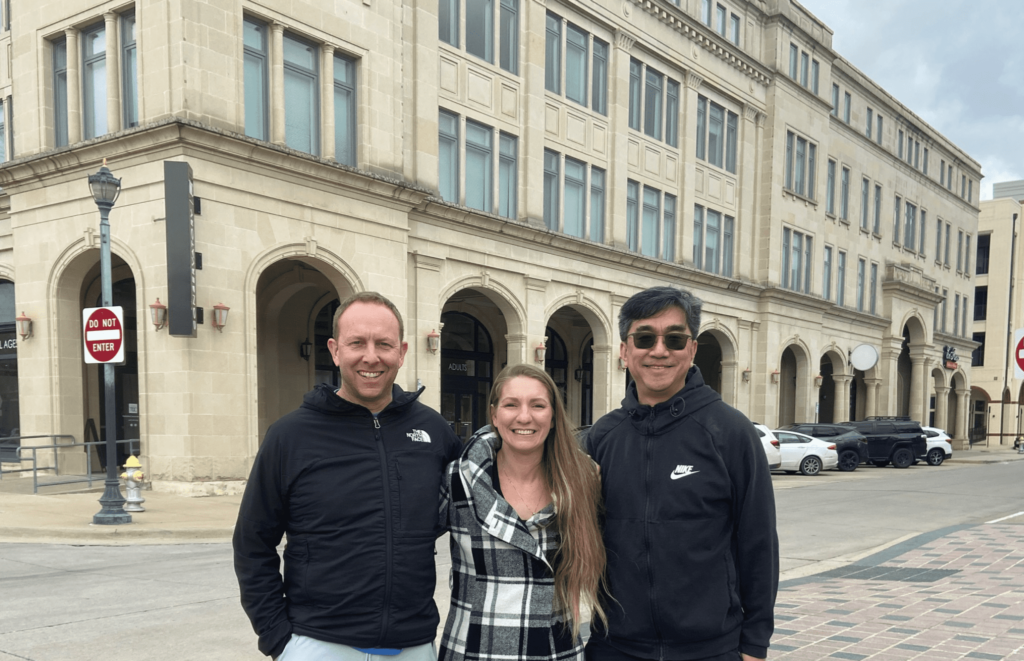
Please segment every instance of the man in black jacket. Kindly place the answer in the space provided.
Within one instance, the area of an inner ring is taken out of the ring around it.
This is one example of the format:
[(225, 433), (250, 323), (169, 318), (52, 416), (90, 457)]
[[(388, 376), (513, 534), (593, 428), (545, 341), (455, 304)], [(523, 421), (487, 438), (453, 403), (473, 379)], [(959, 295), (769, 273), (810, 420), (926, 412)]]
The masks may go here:
[[(435, 585), (434, 542), (440, 533), (437, 512), (442, 471), (461, 451), (461, 443), (441, 416), (416, 400), (421, 392), (407, 393), (393, 383), (407, 353), (401, 316), (394, 304), (379, 294), (364, 291), (343, 301), (334, 316), (334, 336), (327, 345), (342, 374), (340, 390), (323, 383), (306, 395), (301, 407), (272, 424), (259, 451), (243, 497), (233, 539), (235, 566), (243, 606), (259, 638), (260, 651), (282, 661), (369, 661), (371, 657), (396, 656), (402, 661), (431, 661), (439, 616), (433, 597)], [(283, 578), (277, 546), (287, 533)]]
[(717, 393), (705, 384), (697, 367), (693, 366), (702, 302), (687, 292), (669, 287), (655, 287), (634, 295), (623, 306), (619, 314), (620, 354), (633, 378), (620, 409), (603, 416), (589, 431), (587, 450), (600, 466), (606, 510), (604, 533), (608, 562), (607, 629), (596, 619), (586, 651), (588, 661), (633, 661), (640, 659), (679, 661), (749, 661), (766, 658), (773, 627), (773, 611), (778, 583), (778, 545), (772, 484), (759, 438), (748, 418), (723, 402)]

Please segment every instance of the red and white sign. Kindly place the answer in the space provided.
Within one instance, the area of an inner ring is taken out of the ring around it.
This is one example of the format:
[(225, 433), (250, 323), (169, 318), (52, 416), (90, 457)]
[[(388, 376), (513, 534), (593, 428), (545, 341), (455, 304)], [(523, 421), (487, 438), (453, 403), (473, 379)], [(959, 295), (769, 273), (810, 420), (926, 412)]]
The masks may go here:
[(123, 308), (119, 306), (90, 308), (83, 309), (83, 332), (85, 355), (85, 363), (90, 364), (121, 364), (125, 363), (124, 354)]
[(1015, 378), (1020, 379), (1024, 379), (1024, 329), (1015, 330), (1012, 354), (1014, 365)]

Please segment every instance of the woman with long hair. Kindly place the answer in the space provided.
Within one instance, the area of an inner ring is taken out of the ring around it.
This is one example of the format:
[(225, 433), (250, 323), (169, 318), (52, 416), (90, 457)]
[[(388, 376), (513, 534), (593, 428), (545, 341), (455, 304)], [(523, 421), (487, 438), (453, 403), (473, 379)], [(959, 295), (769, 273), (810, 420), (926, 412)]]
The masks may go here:
[(489, 399), (490, 424), (475, 432), (459, 458), (450, 465), (442, 482), (441, 521), (451, 533), (452, 577), (451, 605), (439, 652), (439, 661), (488, 660), (564, 660), (584, 658), (579, 626), (588, 614), (606, 620), (598, 595), (603, 588), (606, 558), (598, 519), (600, 483), (596, 466), (577, 442), (555, 383), (546, 372), (528, 363), (506, 367), (495, 380)]

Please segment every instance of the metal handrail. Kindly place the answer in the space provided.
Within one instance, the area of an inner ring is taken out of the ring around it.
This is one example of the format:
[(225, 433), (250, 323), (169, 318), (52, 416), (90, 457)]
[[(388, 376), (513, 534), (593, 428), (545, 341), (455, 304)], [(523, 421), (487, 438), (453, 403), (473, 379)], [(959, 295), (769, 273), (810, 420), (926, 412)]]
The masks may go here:
[[(106, 446), (106, 441), (95, 441), (82, 443), (57, 443), (39, 446), (18, 446), (17, 451), (20, 462), (31, 462), (31, 468), (23, 468), (0, 471), (0, 477), (5, 473), (12, 473), (32, 471), (33, 475), (33, 493), (38, 493), (39, 481), (39, 471), (52, 470), (56, 476), (60, 475), (58, 450), (79, 447), (86, 448), (87, 473), (79, 479), (66, 482), (87, 482), (90, 488), (93, 482), (105, 479), (105, 474), (93, 474), (92, 469), (92, 448), (96, 446)], [(115, 444), (128, 444), (129, 454), (137, 454), (140, 450), (140, 439), (119, 439)], [(40, 467), (38, 453), (42, 450), (48, 450), (53, 452), (53, 465)], [(13, 437), (9, 438), (69, 438), (73, 441), (74, 435), (44, 435)], [(22, 451), (31, 452), (31, 458), (22, 456)]]

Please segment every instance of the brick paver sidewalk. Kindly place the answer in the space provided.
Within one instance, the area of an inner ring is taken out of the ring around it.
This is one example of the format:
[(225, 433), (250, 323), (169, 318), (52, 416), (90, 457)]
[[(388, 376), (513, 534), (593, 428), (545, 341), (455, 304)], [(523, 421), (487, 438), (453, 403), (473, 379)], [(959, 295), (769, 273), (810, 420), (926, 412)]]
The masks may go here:
[(769, 652), (771, 661), (817, 661), (823, 659), (843, 659), (853, 661), (906, 661), (917, 659), (936, 661), (959, 659), (1024, 660), (1024, 524), (983, 524), (954, 527), (924, 535), (848, 566), (819, 575), (782, 582), (776, 607), (776, 627)]

